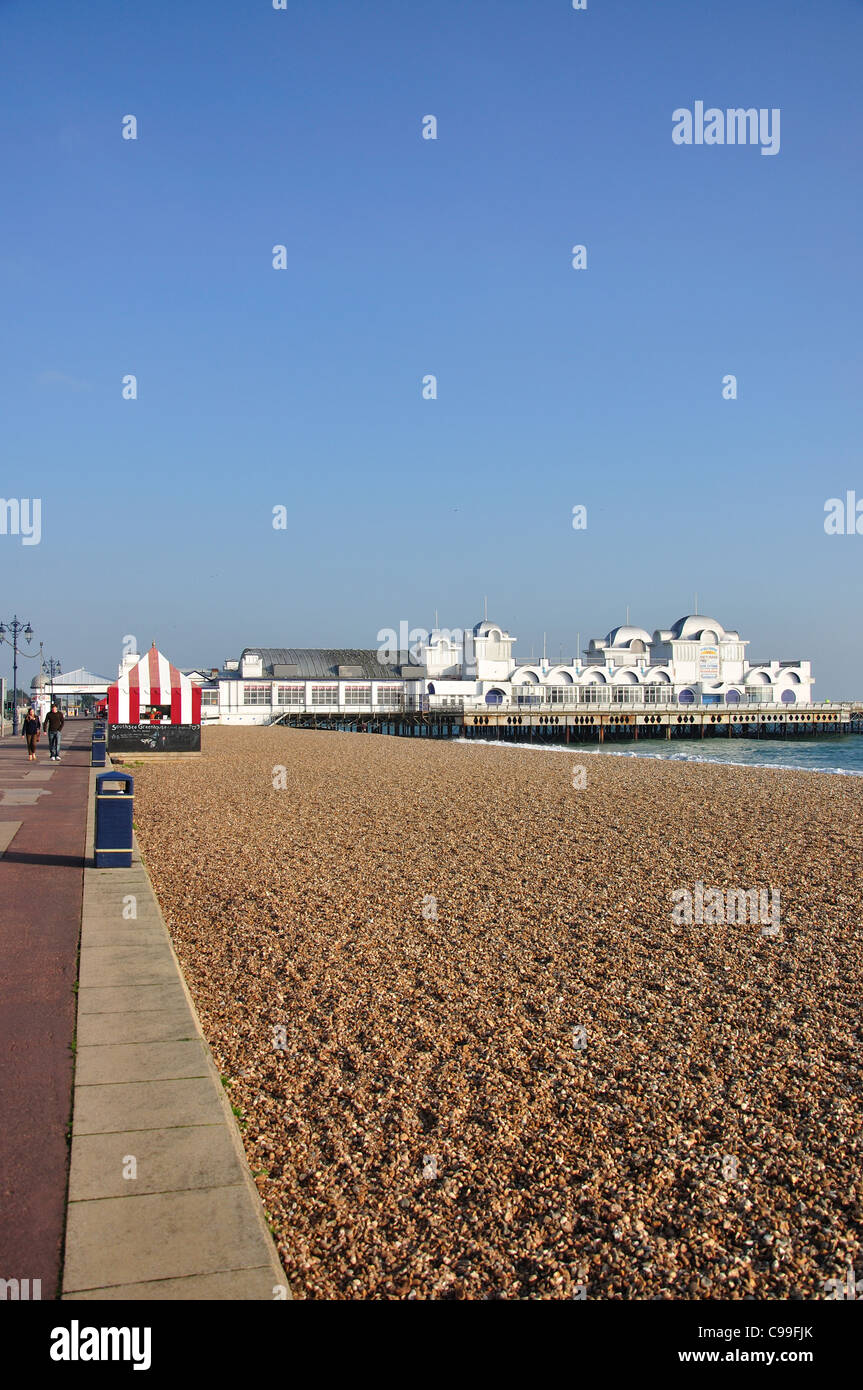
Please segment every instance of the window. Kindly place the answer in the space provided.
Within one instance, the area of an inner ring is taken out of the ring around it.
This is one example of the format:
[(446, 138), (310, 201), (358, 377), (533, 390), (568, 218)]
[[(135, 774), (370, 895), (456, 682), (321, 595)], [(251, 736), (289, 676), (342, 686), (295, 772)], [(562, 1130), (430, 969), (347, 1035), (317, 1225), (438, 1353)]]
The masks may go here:
[(643, 687), (644, 699), (644, 704), (668, 704), (672, 702), (673, 695), (671, 687), (664, 682), (655, 681), (647, 684)]
[(371, 703), (371, 689), (370, 685), (347, 685), (345, 688), (344, 702), (347, 707), (354, 707), (369, 706)]
[(279, 685), (277, 689), (277, 705), (281, 707), (296, 706), (303, 706), (305, 703), (305, 685)]
[(338, 706), (338, 685), (313, 685), (311, 695), (311, 702), (312, 706), (321, 706), (325, 705)]
[(609, 698), (609, 687), (603, 683), (593, 682), (585, 685), (582, 689), (582, 701), (586, 704), (592, 704), (607, 703)]
[(219, 692), (216, 690), (202, 690), (201, 695), (202, 706), (217, 706), (219, 701)]
[(395, 709), (401, 708), (403, 699), (401, 686), (391, 685), (392, 686), (380, 685), (377, 688), (376, 704), (380, 707)]
[(270, 703), (270, 685), (244, 685), (243, 692), (243, 704), (247, 706), (268, 706)]

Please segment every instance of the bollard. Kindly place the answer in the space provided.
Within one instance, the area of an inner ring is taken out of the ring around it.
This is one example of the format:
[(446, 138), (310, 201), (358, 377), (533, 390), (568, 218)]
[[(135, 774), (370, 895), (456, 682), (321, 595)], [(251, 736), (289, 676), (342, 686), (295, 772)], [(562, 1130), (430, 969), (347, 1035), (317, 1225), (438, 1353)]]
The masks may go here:
[(104, 767), (106, 763), (106, 755), (107, 743), (104, 723), (95, 720), (92, 733), (91, 754), (91, 767)]
[[(118, 772), (109, 772), (97, 776), (96, 783), (95, 866), (99, 868), (110, 867), (131, 867), (133, 824), (134, 782), (131, 775)], [(108, 784), (113, 783), (123, 784), (110, 790)]]

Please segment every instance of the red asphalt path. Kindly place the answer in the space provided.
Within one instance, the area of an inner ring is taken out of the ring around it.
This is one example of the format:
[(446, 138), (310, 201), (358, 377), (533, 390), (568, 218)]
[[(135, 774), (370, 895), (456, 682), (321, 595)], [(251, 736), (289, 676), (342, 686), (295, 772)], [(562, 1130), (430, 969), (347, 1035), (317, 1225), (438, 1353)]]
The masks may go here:
[[(78, 943), (81, 923), (91, 731), (91, 721), (67, 721), (63, 731), (60, 764), (49, 762), (47, 734), (41, 736), (36, 763), (28, 763), (23, 737), (0, 739), (0, 822), (21, 821), (21, 825), (0, 859), (0, 1279), (41, 1279), (41, 1299), (55, 1298), (59, 1291), (69, 1157), (67, 1129), (71, 1113)], [(38, 795), (32, 804), (16, 804), (19, 794), (40, 788), (51, 794)], [(29, 778), (28, 773), (54, 771), (48, 780)]]

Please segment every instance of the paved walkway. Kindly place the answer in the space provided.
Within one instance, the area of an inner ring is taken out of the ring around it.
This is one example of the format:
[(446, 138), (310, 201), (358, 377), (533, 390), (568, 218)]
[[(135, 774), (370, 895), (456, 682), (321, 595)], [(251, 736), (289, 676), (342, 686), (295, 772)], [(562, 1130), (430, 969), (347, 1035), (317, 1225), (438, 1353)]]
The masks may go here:
[[(41, 1299), (276, 1299), (290, 1296), (228, 1101), (205, 1041), (136, 845), (131, 869), (92, 869), (96, 770), (89, 769), (91, 724), (67, 722), (60, 765), (51, 764), (41, 743), (38, 764), (28, 764), (22, 738), (0, 743), (0, 1279), (41, 1281)], [(76, 1007), (79, 935), (80, 975)]]
[(0, 746), (0, 1033), (0, 1278), (40, 1280), (42, 1299), (56, 1297), (59, 1288), (69, 1151), (66, 1134), (71, 1112), (77, 956), (81, 915), (91, 722), (68, 721), (64, 730), (59, 765), (48, 761), (47, 735), (40, 740), (37, 763), (28, 763), (24, 738), (8, 736)]

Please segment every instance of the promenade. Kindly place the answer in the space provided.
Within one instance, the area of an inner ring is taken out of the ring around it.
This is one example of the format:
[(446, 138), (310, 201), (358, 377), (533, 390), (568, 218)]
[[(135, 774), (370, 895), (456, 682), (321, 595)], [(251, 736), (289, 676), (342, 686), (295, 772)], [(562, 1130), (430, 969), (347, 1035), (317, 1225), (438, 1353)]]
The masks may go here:
[(291, 1297), (242, 1148), (237, 1126), (203, 1035), (136, 844), (130, 869), (94, 869), (95, 772), (90, 765), (91, 721), (67, 722), (60, 765), (51, 763), (41, 743), (38, 764), (28, 764), (22, 738), (0, 741), (0, 1115), (0, 1275), (7, 1298), (114, 1300), (268, 1300)]
[(40, 1280), (42, 1299), (58, 1296), (61, 1266), (69, 1156), (67, 1133), (71, 1115), (78, 941), (81, 922), (91, 723), (83, 720), (66, 723), (59, 765), (48, 760), (47, 735), (40, 740), (37, 763), (28, 763), (24, 738), (8, 736), (0, 742), (0, 1042), (0, 1279)]

